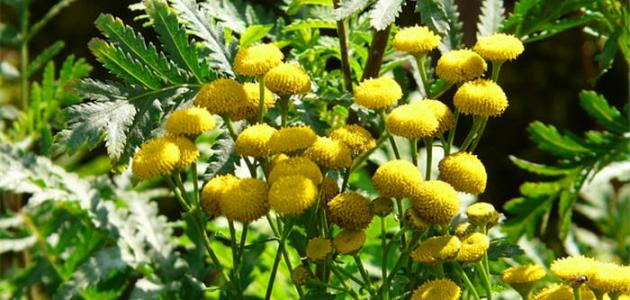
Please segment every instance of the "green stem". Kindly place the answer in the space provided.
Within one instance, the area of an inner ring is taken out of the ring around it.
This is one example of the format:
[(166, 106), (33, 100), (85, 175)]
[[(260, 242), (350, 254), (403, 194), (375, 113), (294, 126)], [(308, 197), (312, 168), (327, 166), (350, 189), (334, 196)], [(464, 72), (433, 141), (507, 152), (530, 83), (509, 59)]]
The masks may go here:
[(280, 96), (280, 100), (281, 120), (281, 127), (286, 127), (288, 122), (288, 109), (289, 97), (287, 96)]
[(460, 277), (464, 282), (467, 287), (472, 293), (475, 300), (479, 300), (480, 298), (478, 293), (474, 285), (466, 273), (463, 269), (458, 263), (453, 263), (455, 271)]
[(492, 71), (491, 80), (495, 82), (497, 82), (498, 78), (501, 68), (503, 61), (494, 61), (496, 62), (492, 62)]
[(192, 173), (194, 196), (193, 194), (194, 205), (199, 208), (200, 208), (200, 196), (198, 182), (197, 166), (196, 161), (191, 164), (191, 173)]
[(168, 175), (164, 177), (169, 185), (176, 196), (176, 198), (182, 207), (187, 212), (191, 211), (192, 209), (189, 204), (185, 201), (181, 194), (181, 192), (177, 187), (171, 176), (172, 175)]
[(347, 187), (349, 182), (349, 178), (351, 174), (352, 170), (352, 168), (347, 168), (344, 174), (343, 181), (341, 188), (341, 192), (343, 192), (345, 191)]
[(581, 298), (580, 285), (576, 285), (578, 286), (573, 287), (573, 290), (574, 300), (581, 300)]
[(466, 150), (471, 143), (475, 137), (481, 125), (481, 119), (477, 117), (473, 117), (473, 122), (472, 126), (465, 139), (461, 146), (460, 151), (466, 151)]
[(386, 233), (385, 218), (381, 216), (380, 220), (381, 226), (381, 236), (382, 258), (381, 270), (382, 274), (382, 280), (383, 282), (381, 288), (381, 299), (389, 299), (389, 288), (387, 278), (387, 250), (386, 246), (387, 242)]
[[(395, 198), (395, 202), (396, 200), (397, 216), (399, 220), (400, 234), (401, 234), (400, 239), (401, 239), (400, 250), (403, 251), (405, 250), (406, 246), (405, 225), (404, 221), (405, 221), (404, 217), (403, 204), (402, 199)], [(384, 220), (384, 218), (381, 219)]]
[(484, 132), (487, 125), (488, 119), (488, 117), (482, 117), (481, 122), (480, 128), (479, 128), (474, 140), (470, 148), (469, 152), (474, 152)]
[[(395, 158), (399, 160), (400, 158), (400, 156), (394, 137), (390, 135), (388, 137), (394, 152)], [(379, 110), (379, 112), (381, 118), (384, 125), (385, 125), (386, 121), (386, 117), (384, 109)]]
[(353, 281), (359, 285), (363, 285), (365, 282), (362, 280), (353, 275), (346, 271), (342, 268), (338, 268), (338, 267), (333, 264), (335, 263), (328, 263), (331, 270), (334, 269), (340, 273), (347, 278)]
[(359, 299), (357, 294), (351, 289), (345, 281), (344, 277), (342, 276), (337, 268), (333, 267), (332, 266), (334, 264), (331, 264), (331, 271), (338, 277), (338, 279), (344, 288), (345, 291), (353, 297), (353, 299)]
[[(276, 255), (274, 259), (273, 266), (270, 274), (270, 278), (267, 287), (265, 297), (266, 300), (271, 299), (272, 292), (280, 260), (281, 260), (286, 238), (286, 234), (283, 234), (279, 241), (279, 244), (278, 249)], [(289, 270), (290, 273), (293, 270)]]
[(264, 110), (265, 98), (265, 92), (264, 75), (261, 75), (257, 77), (259, 84), (259, 111), (258, 120), (261, 124), (263, 121), (264, 116), (265, 112)]
[(445, 154), (448, 155), (451, 153), (451, 149), (453, 144), (456, 130), (458, 123), (460, 112), (457, 106), (454, 110), (454, 123), (453, 127), (449, 132), (447, 143), (445, 146)]
[(416, 58), (417, 60), (418, 68), (422, 82), (426, 97), (427, 98), (431, 98), (430, 91), (430, 87), (429, 80), (427, 74), (425, 65), (426, 53), (423, 53)]
[(492, 292), (490, 279), (487, 271), (484, 266), (482, 262), (478, 262), (477, 265), (480, 272), (481, 270), (481, 275), (485, 290), (486, 290), (488, 300), (492, 300)]
[[(28, 68), (29, 58), (28, 40), (27, 35), (28, 27), (25, 23), (22, 29), (22, 35), (23, 39), (21, 43), (20, 52), (20, 65), (21, 70), (20, 79), (20, 92), (22, 109), (26, 112), (28, 108), (29, 96)], [(28, 10), (26, 7), (24, 10)]]
[[(222, 116), (222, 117), (230, 135), (233, 141), (236, 142), (237, 138), (238, 138), (238, 134), (230, 118), (225, 116)], [(242, 158), (245, 162), (251, 174), (252, 178), (256, 178), (256, 167), (254, 163), (250, 162), (248, 158), (245, 156), (241, 156)]]
[(230, 241), (232, 252), (233, 270), (233, 274), (232, 279), (236, 287), (237, 292), (237, 296), (239, 299), (243, 299), (243, 295), (242, 288), (240, 281), (240, 272), (238, 256), (238, 250), (237, 246), (235, 229), (234, 224), (232, 220), (228, 219), (231, 243)]
[(418, 150), (417, 146), (418, 140), (416, 139), (409, 139), (409, 140), (411, 147), (411, 151), (412, 161), (415, 166), (418, 166), (418, 160), (417, 156)]
[(367, 271), (366, 271), (362, 262), (361, 259), (358, 254), (354, 254), (353, 257), (357, 266), (362, 277), (364, 282), (363, 283), (368, 291), (372, 297), (376, 297), (376, 293), (374, 291), (369, 277)]
[(426, 151), (427, 160), (426, 161), (426, 168), (425, 179), (430, 181), (431, 177), (432, 160), (433, 146), (433, 139), (431, 138), (428, 138), (424, 139)]
[(247, 233), (248, 233), (248, 227), (249, 223), (248, 222), (244, 222), (246, 223), (243, 223), (243, 228), (241, 233), (240, 242), (238, 248), (238, 259), (241, 263), (244, 255)]
[(448, 84), (442, 87), (442, 89), (438, 90), (435, 95), (432, 95), (431, 99), (437, 99), (447, 91), (454, 85), (453, 83), (449, 82)]

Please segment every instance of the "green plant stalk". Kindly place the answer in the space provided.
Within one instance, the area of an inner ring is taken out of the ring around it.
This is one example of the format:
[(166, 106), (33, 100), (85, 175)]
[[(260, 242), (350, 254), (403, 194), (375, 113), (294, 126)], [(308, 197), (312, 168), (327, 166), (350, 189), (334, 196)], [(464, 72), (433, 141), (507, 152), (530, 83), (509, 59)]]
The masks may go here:
[(418, 160), (417, 156), (418, 154), (418, 150), (417, 146), (418, 140), (416, 139), (409, 139), (410, 144), (411, 148), (411, 153), (412, 161), (415, 166), (418, 166)]
[(426, 53), (417, 56), (416, 59), (419, 71), (426, 97), (427, 98), (431, 98), (430, 91), (430, 85), (426, 70), (425, 63), (426, 57)]
[[(406, 242), (404, 216), (402, 199), (395, 198), (395, 202), (396, 200), (397, 212), (397, 216), (399, 220), (399, 224), (401, 236), (400, 237), (401, 242), (400, 249), (403, 252), (406, 247)], [(384, 218), (383, 216), (382, 221)]]
[(381, 230), (381, 236), (382, 258), (382, 263), (381, 268), (382, 278), (381, 295), (381, 299), (385, 300), (389, 299), (389, 287), (387, 279), (387, 249), (386, 245), (387, 243), (386, 233), (385, 218), (381, 216), (380, 220)]
[[(393, 136), (389, 135), (388, 137), (394, 152), (396, 159), (400, 159), (400, 155), (396, 144)], [(386, 117), (384, 109), (380, 109), (378, 113), (382, 120), (383, 124), (387, 123), (386, 122)], [(385, 128), (383, 134), (385, 134), (386, 130)]]
[(484, 264), (481, 262), (477, 262), (478, 270), (482, 273), (478, 275), (482, 276), (481, 277), (487, 294), (487, 298), (488, 300), (492, 300), (492, 290), (489, 276), (487, 270), (486, 271)]
[(497, 82), (501, 67), (504, 61), (494, 61), (496, 62), (492, 62), (492, 69), (491, 80), (495, 82)]
[(319, 280), (315, 279), (311, 279), (306, 283), (311, 284), (328, 289), (331, 289), (343, 292), (348, 292), (348, 291), (343, 289), (343, 288), (338, 287), (327, 284)]
[(243, 262), (242, 261), (244, 254), (245, 247), (248, 230), (249, 222), (245, 222), (242, 226), (243, 226), (242, 232), (241, 233), (240, 240), (238, 248), (239, 252), (238, 253), (238, 258), (239, 262)]
[(330, 269), (332, 270), (333, 268), (347, 278), (353, 281), (359, 285), (363, 285), (364, 283), (364, 281), (360, 279), (341, 268), (336, 267), (332, 262), (331, 264), (329, 259), (327, 262), (327, 265), (328, 263)]
[(457, 106), (454, 110), (454, 123), (453, 127), (449, 132), (447, 140), (447, 144), (444, 146), (445, 152), (445, 156), (450, 154), (451, 153), (451, 149), (453, 145), (456, 130), (458, 123), (460, 112)]
[[(342, 285), (344, 290), (354, 298), (352, 299), (359, 299), (358, 296), (355, 291), (352, 290), (345, 281), (344, 277), (342, 275), (341, 276), (339, 271), (336, 267), (331, 267), (331, 271), (338, 277), (338, 279)], [(333, 264), (331, 264), (331, 266), (335, 265)]]
[[(353, 91), (351, 72), (350, 67), (348, 55), (348, 46), (346, 26), (346, 19), (336, 21), (338, 40), (339, 38), (340, 49), (341, 63), (341, 67), (343, 75), (345, 88), (348, 93), (352, 93)], [(333, 4), (334, 8), (339, 8), (339, 0), (333, 0)]]
[(361, 154), (359, 157), (355, 158), (347, 174), (345, 174), (344, 180), (342, 184), (341, 190), (343, 193), (347, 187), (349, 178), (352, 172), (353, 172), (377, 149), (384, 143), (384, 141), (390, 137), (389, 133), (385, 131), (379, 138), (376, 142), (375, 147)]
[[(223, 119), (229, 134), (234, 142), (236, 142), (238, 135), (230, 118), (225, 116), (222, 116)], [(242, 158), (245, 162), (251, 174), (252, 178), (256, 178), (256, 167), (254, 163), (250, 162), (248, 158), (245, 156), (241, 156)]]
[[(21, 32), (22, 36), (20, 48), (20, 66), (21, 70), (20, 79), (20, 91), (21, 103), (23, 111), (27, 111), (28, 107), (29, 97), (29, 90), (28, 73), (27, 75), (29, 60), (29, 50), (28, 45), (29, 41), (28, 34), (28, 21), (26, 16), (22, 16), (23, 20), (21, 26)], [(28, 7), (23, 10), (28, 10)], [(24, 14), (28, 14), (25, 11)]]
[(458, 263), (454, 263), (456, 273), (457, 273), (464, 282), (467, 287), (472, 293), (475, 300), (480, 300), (479, 294), (478, 293), (474, 285), (469, 278), (463, 269)]
[(573, 290), (574, 300), (581, 300), (581, 298), (580, 285), (576, 285), (578, 286), (573, 287)]
[(425, 179), (430, 181), (431, 177), (432, 160), (433, 146), (433, 139), (431, 138), (425, 138), (424, 140), (426, 151), (427, 160), (426, 161), (426, 168)]
[(473, 117), (473, 123), (470, 130), (461, 146), (460, 151), (465, 151), (474, 139), (478, 131), (481, 124), (481, 120), (477, 117)]
[[(267, 287), (265, 297), (267, 300), (271, 299), (272, 292), (280, 260), (282, 259), (282, 254), (285, 243), (286, 237), (287, 235), (283, 234), (280, 239), (278, 249), (275, 257), (270, 275), (270, 278)], [(289, 270), (290, 272), (293, 270)]]
[(358, 254), (354, 254), (353, 257), (359, 271), (362, 277), (364, 282), (363, 283), (371, 296), (376, 298), (376, 294), (373, 289), (369, 276), (365, 269), (360, 257)]
[(488, 117), (481, 117), (480, 123), (481, 121), (481, 123), (479, 128), (472, 143), (469, 151), (472, 152), (474, 152), (484, 132), (488, 122)]
[(257, 77), (259, 85), (259, 109), (258, 122), (262, 124), (264, 116), (265, 111), (264, 110), (265, 96), (265, 92), (264, 75), (257, 76)]
[(172, 178), (171, 175), (166, 175), (168, 176), (164, 176), (169, 186), (176, 196), (176, 198), (182, 207), (187, 212), (191, 211), (192, 209), (188, 204), (183, 198), (180, 193), (180, 192)]
[(243, 299), (243, 294), (242, 287), (240, 281), (240, 266), (239, 268), (240, 263), (238, 258), (239, 254), (237, 245), (235, 229), (234, 224), (232, 220), (228, 219), (229, 228), (230, 234), (230, 243), (232, 251), (233, 270), (233, 274), (232, 279), (236, 287), (237, 293), (237, 299)]
[(281, 127), (283, 128), (287, 126), (288, 120), (288, 112), (289, 96), (285, 96), (283, 95), (281, 96), (279, 102), (280, 100), (281, 119)]

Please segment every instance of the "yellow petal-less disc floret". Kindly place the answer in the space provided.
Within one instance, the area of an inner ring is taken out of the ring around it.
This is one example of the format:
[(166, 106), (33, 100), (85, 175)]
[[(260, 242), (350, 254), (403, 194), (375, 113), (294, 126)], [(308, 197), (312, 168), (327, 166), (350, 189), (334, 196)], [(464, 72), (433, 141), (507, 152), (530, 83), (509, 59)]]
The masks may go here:
[(255, 125), (254, 125), (247, 128), (240, 133), (235, 143), (236, 150), (239, 154), (259, 158), (263, 158), (270, 155), (270, 140), (272, 136), (278, 130), (264, 123), (260, 123)]
[(273, 183), (282, 177), (294, 175), (300, 175), (312, 180), (316, 184), (320, 184), (323, 177), (320, 168), (311, 160), (305, 157), (298, 156), (281, 160), (273, 165), (269, 174), (268, 179), (269, 183)]
[(439, 163), (439, 179), (448, 183), (458, 191), (476, 195), (485, 191), (487, 180), (487, 174), (483, 163), (478, 159), (476, 155), (466, 152), (457, 152), (457, 153), (449, 155), (442, 159)]
[(365, 243), (366, 237), (364, 230), (359, 230), (343, 229), (336, 235), (333, 241), (333, 245), (338, 254), (345, 255), (351, 255), (356, 253), (362, 248)]
[(305, 266), (304, 265), (300, 265), (296, 267), (295, 267), (291, 273), (291, 278), (294, 284), (298, 286), (302, 286), (302, 285), (306, 284), (311, 277), (311, 273), (309, 269)]
[(519, 56), (524, 50), (523, 44), (519, 39), (514, 36), (501, 33), (496, 33), (489, 36), (479, 38), (476, 43), (473, 49), (484, 58), (491, 61), (501, 62), (507, 60), (513, 60)]
[(273, 92), (279, 95), (290, 95), (308, 93), (311, 89), (311, 81), (310, 77), (300, 65), (293, 63), (283, 63), (271, 69), (264, 77), (264, 82), (266, 87)]
[(570, 257), (561, 258), (554, 260), (550, 267), (551, 272), (557, 277), (567, 281), (572, 281), (587, 282), (596, 272), (597, 261), (591, 258), (582, 256), (568, 256)]
[(312, 145), (316, 141), (317, 137), (315, 133), (310, 127), (302, 126), (298, 126), (294, 127), (290, 127), (282, 128), (272, 135), (269, 143), (271, 152), (273, 154), (282, 153), (286, 153), (288, 154), (296, 151), (305, 149)]
[(422, 182), (415, 187), (411, 196), (412, 206), (422, 219), (432, 224), (441, 225), (448, 225), (459, 210), (460, 204), (457, 193), (453, 187), (444, 181), (436, 180)]
[(326, 176), (323, 180), (320, 189), (320, 198), (322, 206), (327, 209), (328, 207), (328, 202), (340, 193), (339, 185), (337, 183), (332, 177)]
[(526, 265), (514, 266), (503, 271), (501, 275), (501, 280), (505, 283), (512, 285), (512, 284), (529, 283), (535, 282), (541, 279), (546, 275), (546, 271), (544, 267), (539, 265), (531, 264)]
[(269, 203), (272, 209), (283, 215), (299, 215), (307, 209), (312, 206), (316, 199), (317, 195), (317, 185), (310, 179), (301, 175), (292, 175), (278, 178), (271, 186), (269, 193)]
[(360, 126), (355, 124), (347, 125), (334, 130), (329, 134), (332, 139), (340, 141), (346, 144), (350, 149), (353, 157), (356, 157), (376, 147), (376, 142), (368, 130)]
[(239, 75), (256, 76), (263, 75), (276, 66), (282, 63), (284, 56), (278, 47), (272, 44), (260, 44), (249, 47), (239, 49), (234, 59), (234, 69)]
[(394, 135), (400, 136), (411, 139), (422, 138), (434, 136), (438, 129), (440, 124), (429, 107), (422, 101), (401, 105), (392, 110), (387, 117), (385, 126), (386, 126), (387, 131)]
[(224, 216), (231, 220), (239, 221), (244, 223), (254, 221), (266, 215), (269, 210), (269, 204), (267, 198), (268, 188), (266, 183), (262, 180), (251, 178), (239, 179), (232, 184), (228, 185), (220, 198), (219, 204), (220, 209)]
[(482, 233), (476, 232), (468, 235), (464, 237), (461, 241), (461, 248), (456, 258), (457, 261), (464, 262), (472, 262), (479, 261), (487, 251), (490, 245), (490, 242), (487, 236)]
[(392, 197), (400, 199), (410, 196), (415, 186), (424, 181), (421, 174), (417, 167), (410, 162), (405, 160), (390, 160), (377, 169), (372, 178), (374, 186), (381, 196), (386, 197)]
[[(564, 284), (552, 284), (552, 285), (541, 290), (536, 293), (531, 299), (534, 300), (575, 300), (573, 290), (571, 286)], [(580, 287), (580, 294), (582, 300), (595, 300), (596, 298), (593, 292), (584, 285)]]
[(422, 241), (419, 245), (410, 255), (413, 261), (426, 264), (433, 264), (442, 262), (456, 258), (461, 248), (461, 241), (455, 236), (434, 236)]
[(326, 137), (317, 137), (316, 141), (311, 146), (305, 150), (304, 155), (322, 167), (333, 170), (337, 170), (349, 167), (352, 162), (352, 156), (349, 148), (343, 142)]
[[(246, 93), (246, 101), (235, 107), (230, 111), (229, 115), (231, 119), (235, 121), (252, 118), (258, 116), (259, 114), (260, 89), (258, 83), (244, 83), (243, 87)], [(275, 98), (272, 92), (268, 89), (264, 87), (264, 99), (263, 110), (265, 111), (274, 106), (275, 102)]]
[(206, 109), (195, 107), (190, 107), (192, 108), (181, 109), (174, 112), (170, 115), (166, 121), (165, 127), (167, 132), (172, 135), (181, 135), (193, 137), (208, 131), (215, 127), (215, 121), (211, 114)]
[(461, 87), (459, 87), (453, 97), (454, 104), (463, 114), (487, 117), (495, 117), (501, 115), (508, 106), (507, 96), (499, 85), (490, 80), (480, 79), (464, 83)]
[(475, 224), (482, 227), (485, 226), (492, 226), (497, 223), (499, 218), (499, 214), (491, 203), (478, 202), (471, 205), (467, 208), (466, 213), (470, 221)]
[(454, 83), (458, 83), (471, 80), (482, 76), (487, 68), (487, 64), (480, 55), (471, 50), (464, 49), (462, 50), (452, 50), (442, 55), (439, 59), (435, 71), (439, 78)]
[(594, 275), (588, 280), (588, 286), (595, 291), (602, 293), (607, 293), (610, 295), (630, 294), (630, 267), (626, 266), (622, 266), (614, 263), (597, 262)]
[(219, 206), (220, 200), (223, 194), (228, 187), (233, 184), (238, 183), (238, 179), (232, 175), (228, 174), (229, 175), (217, 176), (209, 180), (203, 188), (201, 194), (200, 201), (202, 207), (208, 216), (212, 218), (221, 215), (220, 204)]
[(443, 279), (439, 279), (426, 282), (417, 288), (413, 293), (410, 300), (455, 300), (460, 299), (461, 292), (461, 288), (450, 279), (445, 278)]
[(427, 26), (414, 26), (400, 29), (396, 34), (393, 40), (392, 45), (394, 49), (414, 55), (422, 55), (438, 47), (440, 43), (441, 38), (430, 30)]
[(184, 168), (189, 166), (198, 159), (200, 154), (198, 149), (194, 143), (189, 139), (185, 137), (177, 136), (173, 137), (173, 136), (165, 137), (170, 140), (177, 145), (180, 151), (180, 158), (177, 165), (177, 168)]
[(368, 79), (363, 81), (355, 89), (354, 94), (355, 102), (359, 105), (373, 109), (382, 109), (398, 101), (403, 95), (400, 85), (393, 79), (386, 77), (381, 77), (374, 79)]
[(332, 248), (331, 241), (325, 238), (320, 237), (316, 237), (309, 240), (307, 244), (306, 251), (306, 256), (310, 259), (316, 262), (321, 262), (325, 260), (328, 255), (332, 252)]
[(180, 148), (169, 138), (162, 137), (150, 140), (141, 146), (139, 151), (134, 156), (132, 162), (132, 173), (134, 177), (144, 180), (168, 174), (177, 169), (180, 159)]
[(449, 107), (440, 101), (436, 100), (429, 99), (425, 99), (423, 102), (431, 111), (439, 124), (438, 128), (432, 137), (439, 137), (447, 131), (453, 128), (455, 124), (454, 120), (454, 116)]
[(361, 229), (365, 229), (370, 223), (373, 216), (371, 210), (370, 200), (355, 192), (344, 192), (334, 197), (328, 204), (328, 209), (332, 222), (343, 228), (356, 230)]
[(242, 84), (232, 79), (218, 79), (207, 84), (204, 84), (195, 99), (194, 104), (199, 107), (203, 107), (213, 114), (226, 115), (236, 108), (246, 103), (247, 103), (247, 94)]

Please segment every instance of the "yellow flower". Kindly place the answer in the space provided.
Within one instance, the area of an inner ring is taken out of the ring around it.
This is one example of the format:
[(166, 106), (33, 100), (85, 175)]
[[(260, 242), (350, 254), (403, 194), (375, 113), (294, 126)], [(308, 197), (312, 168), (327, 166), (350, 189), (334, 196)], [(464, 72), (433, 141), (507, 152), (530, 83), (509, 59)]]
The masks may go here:
[(418, 231), (424, 231), (429, 228), (430, 224), (426, 223), (417, 213), (413, 208), (408, 208), (405, 212), (405, 218), (406, 224), (411, 225), (411, 227)]
[(207, 215), (213, 218), (221, 215), (221, 212), (219, 203), (222, 196), (225, 191), (230, 185), (238, 183), (238, 179), (232, 175), (228, 174), (229, 175), (217, 176), (209, 180), (206, 184), (202, 190), (200, 199), (201, 205)]
[(463, 238), (468, 235), (475, 232), (475, 225), (472, 224), (468, 222), (464, 222), (457, 225), (454, 232), (455, 235), (460, 238)]
[(177, 145), (180, 151), (180, 158), (177, 165), (177, 168), (184, 168), (190, 165), (197, 160), (199, 156), (199, 152), (195, 144), (187, 138), (178, 136), (176, 137), (165, 137), (170, 140)]
[(361, 229), (365, 229), (370, 223), (373, 216), (371, 210), (370, 200), (354, 192), (344, 192), (334, 197), (328, 204), (329, 211), (332, 222), (343, 228), (356, 230)]
[(326, 176), (323, 180), (321, 184), (320, 197), (322, 207), (327, 208), (328, 206), (328, 202), (338, 195), (340, 191), (339, 187), (337, 183), (334, 179), (329, 176)]
[[(532, 300), (574, 300), (573, 288), (565, 284), (557, 285), (559, 284), (552, 284), (552, 285), (537, 292), (532, 298)], [(596, 300), (595, 296), (593, 292), (585, 286), (581, 286), (580, 290), (581, 300)]]
[(390, 160), (377, 169), (372, 178), (374, 186), (382, 197), (392, 197), (400, 199), (410, 196), (415, 186), (423, 181), (421, 174), (417, 167), (410, 162), (403, 160)]
[(300, 265), (293, 269), (291, 273), (291, 278), (294, 284), (298, 285), (296, 286), (301, 286), (307, 283), (311, 276), (311, 272), (310, 271), (307, 267), (303, 265)]
[(463, 114), (487, 117), (495, 117), (501, 115), (508, 106), (508, 102), (507, 97), (501, 87), (491, 80), (479, 79), (474, 81), (464, 83), (461, 87), (459, 87), (453, 97), (454, 104)]
[(566, 281), (574, 281), (585, 282), (592, 278), (596, 270), (596, 261), (592, 258), (581, 256), (570, 256), (563, 258), (557, 259), (551, 264), (550, 271), (556, 276)]
[[(260, 91), (258, 83), (244, 83), (243, 87), (246, 93), (246, 101), (235, 107), (230, 111), (229, 115), (231, 119), (236, 121), (245, 119), (249, 119), (258, 116), (259, 112)], [(273, 93), (266, 88), (264, 88), (264, 99), (263, 110), (265, 111), (274, 106), (275, 100)]]
[(588, 284), (590, 288), (602, 293), (617, 294), (615, 295), (630, 293), (630, 267), (626, 266), (622, 266), (612, 263), (597, 262), (595, 268), (596, 270), (592, 278), (589, 279)]
[(285, 95), (301, 94), (309, 92), (311, 89), (311, 81), (310, 77), (300, 65), (293, 63), (283, 63), (273, 68), (265, 75), (264, 80), (265, 85), (268, 89), (277, 94), (287, 96)]
[(267, 198), (268, 187), (266, 183), (258, 179), (249, 178), (239, 179), (232, 184), (228, 185), (219, 200), (219, 206), (221, 211), (228, 219), (243, 222), (252, 222), (266, 215), (269, 210), (269, 204)]
[(436, 100), (426, 99), (422, 102), (427, 105), (438, 122), (439, 123), (438, 128), (432, 137), (438, 137), (453, 128), (455, 124), (454, 120), (454, 116), (449, 107), (440, 101)]
[(461, 241), (461, 248), (456, 258), (457, 261), (464, 262), (472, 262), (479, 261), (487, 251), (490, 245), (490, 242), (487, 236), (483, 233), (475, 232), (464, 237)]
[(457, 152), (457, 153), (446, 156), (439, 163), (439, 179), (451, 184), (457, 191), (464, 192), (476, 195), (485, 191), (487, 180), (487, 176), (485, 168), (482, 162), (478, 159), (476, 155), (466, 152)]
[(242, 84), (232, 79), (218, 79), (208, 84), (204, 84), (195, 99), (194, 104), (197, 106), (207, 109), (210, 113), (222, 115), (226, 115), (236, 108), (245, 103), (247, 103), (247, 95)]
[(152, 139), (142, 145), (139, 151), (134, 155), (132, 163), (132, 172), (134, 176), (142, 180), (150, 179), (156, 177), (168, 174), (177, 169), (180, 159), (180, 149), (170, 138), (163, 137)]
[(305, 150), (304, 155), (322, 167), (333, 170), (337, 170), (350, 167), (352, 160), (350, 149), (342, 142), (326, 137), (317, 137), (316, 141), (311, 146)]
[(325, 260), (328, 255), (332, 252), (332, 248), (330, 240), (325, 238), (317, 237), (309, 240), (307, 244), (306, 251), (306, 256), (310, 259), (316, 262), (321, 262)]
[(487, 69), (487, 65), (481, 56), (473, 51), (465, 49), (463, 50), (452, 50), (442, 55), (439, 59), (435, 71), (439, 78), (455, 83), (458, 83), (471, 80), (482, 76)]
[(523, 44), (519, 39), (514, 36), (501, 33), (495, 33), (493, 35), (479, 38), (474, 47), (474, 50), (487, 60), (501, 62), (507, 60), (512, 60), (518, 57), (524, 50)]
[(393, 202), (391, 198), (385, 197), (379, 197), (377, 198), (371, 202), (372, 204), (372, 210), (373, 214), (382, 217), (384, 217), (388, 215), (392, 212), (393, 208)]
[(421, 138), (434, 136), (438, 129), (440, 124), (429, 107), (422, 101), (401, 105), (392, 110), (387, 117), (385, 126), (386, 126), (387, 131), (394, 135), (400, 136), (411, 139)]
[(295, 127), (290, 127), (282, 128), (272, 135), (270, 142), (270, 149), (273, 154), (282, 153), (289, 153), (305, 149), (312, 145), (316, 141), (317, 137), (315, 133), (310, 127), (302, 126)]
[(543, 266), (538, 265), (530, 264), (528, 265), (514, 266), (507, 269), (502, 272), (501, 276), (501, 280), (505, 283), (510, 285), (522, 295), (527, 295), (530, 291), (534, 284), (541, 279), (546, 275), (546, 271)]
[(259, 158), (263, 158), (270, 155), (270, 140), (272, 136), (278, 130), (264, 123), (260, 123), (255, 125), (254, 125), (247, 128), (240, 133), (235, 143), (236, 150), (239, 154)]
[(334, 140), (340, 141), (346, 144), (350, 149), (353, 157), (356, 157), (376, 147), (376, 142), (368, 130), (360, 126), (355, 124), (350, 125), (346, 125), (335, 130), (330, 133), (330, 137)]
[(456, 258), (461, 247), (461, 241), (455, 236), (434, 236), (436, 237), (431, 237), (421, 242), (420, 245), (409, 255), (412, 257), (413, 261), (426, 264), (430, 264), (439, 263)]
[(442, 225), (448, 225), (459, 210), (460, 204), (457, 193), (448, 183), (438, 180), (421, 182), (414, 190), (411, 197), (413, 207), (421, 218), (431, 224)]
[(338, 254), (345, 255), (351, 255), (356, 253), (362, 248), (365, 243), (366, 238), (364, 230), (359, 230), (343, 229), (336, 235), (333, 241), (333, 245)]
[(272, 44), (260, 44), (246, 48), (240, 48), (237, 53), (234, 59), (234, 69), (239, 75), (256, 76), (265, 74), (272, 68), (282, 63), (284, 56), (278, 47)]
[(312, 180), (316, 184), (320, 184), (322, 181), (322, 174), (318, 166), (314, 162), (307, 158), (298, 156), (285, 159), (278, 162), (273, 165), (269, 174), (268, 179), (269, 183), (273, 183), (282, 177), (294, 175), (300, 175)]
[(492, 226), (497, 223), (499, 218), (499, 214), (496, 210), (492, 204), (488, 203), (478, 202), (468, 207), (466, 211), (468, 218), (471, 222), (479, 226)]
[(461, 288), (449, 279), (443, 278), (445, 279), (439, 279), (426, 282), (417, 288), (413, 293), (410, 300), (456, 300), (460, 298), (461, 292)]
[(273, 182), (269, 191), (269, 203), (272, 209), (273, 209), (280, 214), (287, 215), (296, 215), (300, 214), (311, 206), (315, 202), (317, 195), (317, 187), (310, 178), (300, 175), (292, 175), (278, 178), (275, 182)]
[(355, 89), (354, 94), (355, 102), (359, 105), (373, 109), (379, 109), (384, 108), (398, 101), (403, 95), (402, 90), (398, 83), (393, 79), (384, 77), (373, 79), (367, 79), (360, 83)]
[(215, 121), (211, 114), (206, 109), (195, 107), (181, 109), (173, 112), (166, 121), (165, 127), (167, 132), (172, 135), (180, 135), (191, 136), (193, 137), (208, 131), (215, 127)]
[(441, 38), (426, 27), (424, 26), (415, 26), (403, 28), (397, 32), (393, 40), (392, 45), (394, 49), (414, 55), (420, 55), (430, 51), (439, 46)]

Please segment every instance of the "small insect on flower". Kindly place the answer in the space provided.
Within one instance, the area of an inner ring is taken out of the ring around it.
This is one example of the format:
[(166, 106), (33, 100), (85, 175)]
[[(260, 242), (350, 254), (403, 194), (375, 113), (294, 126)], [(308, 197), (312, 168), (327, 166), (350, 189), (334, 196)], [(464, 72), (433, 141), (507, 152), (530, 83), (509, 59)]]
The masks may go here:
[(581, 283), (589, 280), (595, 274), (597, 266), (597, 261), (591, 258), (583, 256), (568, 256), (570, 257), (561, 258), (554, 260), (550, 268), (551, 272), (556, 276), (568, 282)]
[(250, 47), (239, 49), (234, 59), (234, 70), (239, 74), (249, 76), (256, 76), (263, 75), (269, 71), (272, 68), (280, 64), (284, 58), (283, 54), (277, 46), (273, 44), (260, 44)]
[(398, 101), (403, 95), (400, 85), (393, 79), (386, 77), (380, 77), (375, 79), (368, 79), (363, 81), (356, 88), (354, 92), (355, 103), (370, 109), (382, 109)]
[(475, 79), (481, 77), (487, 69), (487, 65), (483, 58), (472, 50), (464, 49), (462, 50), (452, 50), (442, 55), (438, 60), (435, 71), (439, 78), (454, 83), (458, 83)]
[(451, 280), (446, 278), (429, 281), (424, 283), (412, 292), (411, 300), (456, 300), (460, 298), (461, 292), (461, 288)]
[(439, 46), (441, 40), (440, 36), (434, 33), (426, 26), (414, 26), (400, 29), (395, 35), (391, 46), (396, 50), (408, 53), (415, 56), (423, 55)]

